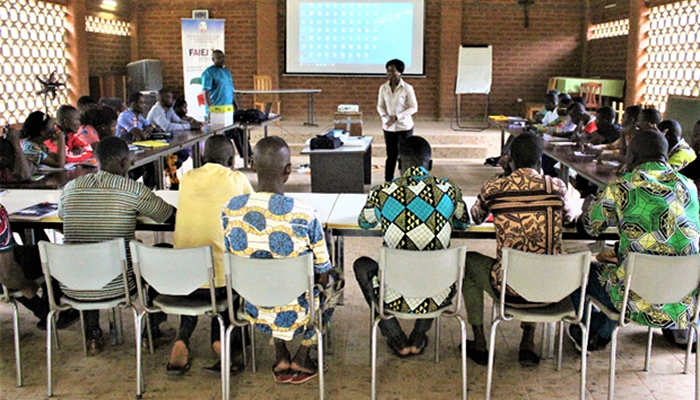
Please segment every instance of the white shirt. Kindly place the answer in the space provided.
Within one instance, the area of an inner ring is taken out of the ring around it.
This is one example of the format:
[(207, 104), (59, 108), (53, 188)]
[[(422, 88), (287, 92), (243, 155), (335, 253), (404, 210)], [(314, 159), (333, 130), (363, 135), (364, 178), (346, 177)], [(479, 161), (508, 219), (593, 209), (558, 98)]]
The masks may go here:
[[(383, 121), (382, 126), (383, 130), (393, 132), (407, 131), (414, 127), (414, 123), (412, 117), (418, 110), (417, 101), (413, 87), (400, 79), (398, 84), (392, 93), (389, 80), (380, 87), (378, 98), (377, 110)], [(390, 115), (396, 115), (397, 121), (391, 125), (386, 125)]]
[(542, 126), (543, 125), (547, 125), (554, 121), (559, 117), (558, 114), (556, 107), (555, 109), (550, 111), (546, 111), (541, 121)]
[(191, 130), (190, 124), (181, 120), (174, 111), (172, 107), (171, 107), (166, 111), (159, 101), (152, 108), (148, 114), (147, 119), (149, 123), (158, 127), (164, 132), (180, 131), (185, 130)]

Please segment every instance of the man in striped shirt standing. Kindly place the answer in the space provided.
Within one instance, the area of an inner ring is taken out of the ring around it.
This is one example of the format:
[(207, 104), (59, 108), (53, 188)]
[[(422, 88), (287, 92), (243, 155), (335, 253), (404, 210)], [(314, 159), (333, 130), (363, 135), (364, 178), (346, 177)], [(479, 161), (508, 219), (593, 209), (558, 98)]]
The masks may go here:
[[(141, 213), (157, 222), (174, 222), (175, 209), (156, 195), (144, 185), (128, 178), (128, 172), (131, 165), (128, 146), (121, 138), (110, 137), (100, 141), (96, 153), (100, 166), (99, 172), (82, 176), (68, 183), (61, 194), (59, 209), (59, 215), (62, 219), (66, 244), (93, 243), (119, 238), (125, 238), (129, 272), (129, 289), (135, 290), (128, 244), (135, 237), (136, 219)], [(67, 297), (79, 300), (101, 301), (123, 296), (124, 290), (121, 276), (108, 283), (101, 291), (77, 291), (61, 287)], [(93, 355), (100, 352), (102, 345), (102, 332), (99, 326), (99, 311), (85, 311), (84, 315), (88, 348)], [(161, 314), (152, 320), (154, 338), (159, 336), (158, 324), (166, 319)]]

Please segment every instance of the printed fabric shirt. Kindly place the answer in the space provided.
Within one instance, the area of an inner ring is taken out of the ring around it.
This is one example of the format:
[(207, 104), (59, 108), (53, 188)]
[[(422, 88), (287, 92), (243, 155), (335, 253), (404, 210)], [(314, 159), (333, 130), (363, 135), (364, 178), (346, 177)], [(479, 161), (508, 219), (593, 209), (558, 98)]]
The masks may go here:
[[(401, 177), (373, 188), (358, 218), (359, 226), (364, 229), (371, 229), (381, 224), (385, 246), (390, 248), (420, 251), (441, 250), (449, 247), (452, 229), (465, 229), (469, 223), (469, 215), (460, 189), (449, 180), (430, 176), (424, 167), (411, 167)], [(385, 287), (386, 308), (396, 311), (419, 314), (429, 313), (449, 305), (456, 290), (454, 285), (432, 298), (406, 298), (391, 288)], [(377, 276), (372, 281), (375, 293), (378, 297), (380, 283)]]
[(142, 130), (150, 124), (143, 114), (135, 115), (131, 109), (127, 109), (119, 114), (117, 122), (117, 135), (128, 143), (132, 143), (134, 139), (133, 135), (129, 133), (133, 128), (138, 128)]
[[(501, 267), (502, 248), (507, 247), (522, 251), (540, 254), (561, 254), (562, 236), (562, 225), (574, 221), (575, 217), (566, 196), (567, 190), (566, 185), (562, 180), (541, 174), (534, 169), (522, 168), (514, 171), (511, 175), (486, 181), (470, 211), (475, 224), (482, 224), (492, 213), (497, 243), (497, 262), (493, 265), (491, 273), (491, 283), (495, 294), (499, 295), (502, 286)], [(507, 287), (506, 302), (513, 306), (537, 306), (542, 304), (528, 302), (511, 289)]]
[(44, 143), (39, 144), (26, 139), (21, 142), (21, 147), (26, 159), (33, 163), (34, 165), (38, 166), (42, 164), (44, 160), (48, 157), (49, 150)]
[[(204, 70), (201, 76), (202, 85), (202, 89), (209, 91), (212, 106), (217, 106), (234, 105), (234, 85), (231, 73), (226, 67), (217, 68), (216, 66), (212, 65)], [(205, 106), (206, 115), (209, 116), (209, 107)]]
[[(221, 215), (224, 231), (224, 241), (226, 250), (238, 256), (254, 258), (276, 258), (297, 257), (309, 252), (313, 253), (315, 274), (322, 274), (332, 269), (322, 226), (313, 207), (301, 201), (284, 195), (258, 192), (234, 197), (225, 206)], [(283, 307), (268, 308), (245, 302), (246, 317), (260, 330), (270, 335), (277, 340), (290, 341), (299, 334), (303, 334), (302, 345), (314, 345), (317, 339), (313, 329), (306, 329), (309, 319), (309, 305), (307, 293), (303, 293), (295, 300)], [(314, 298), (319, 298), (318, 292), (314, 291)]]
[[(104, 171), (81, 176), (70, 182), (64, 188), (59, 199), (59, 215), (63, 222), (64, 244), (83, 243), (95, 243), (118, 238), (125, 238), (129, 273), (129, 286), (133, 291), (135, 287), (130, 258), (129, 243), (135, 236), (137, 217), (142, 214), (160, 223), (166, 222), (173, 212), (173, 208), (144, 185), (131, 179)], [(95, 301), (115, 298), (125, 295), (121, 274), (99, 291), (83, 291), (69, 290), (62, 286), (65, 295), (78, 300)]]
[[(631, 252), (659, 255), (684, 256), (698, 253), (699, 223), (698, 195), (696, 185), (664, 162), (646, 162), (609, 184), (599, 191), (593, 203), (584, 216), (584, 227), (589, 234), (597, 236), (610, 226), (617, 226), (620, 237), (617, 265), (609, 265), (599, 277), (601, 285), (607, 290), (613, 303), (618, 310), (623, 309), (624, 280), (627, 255)], [(663, 304), (650, 304), (631, 291), (628, 299), (629, 313), (628, 318), (640, 324), (658, 328), (687, 329), (692, 318), (691, 310), (698, 290), (694, 290), (679, 303)]]
[[(414, 123), (412, 117), (418, 110), (418, 106), (416, 96), (413, 87), (401, 78), (393, 93), (389, 81), (380, 86), (377, 106), (377, 110), (382, 119), (382, 130), (390, 132), (395, 132), (408, 131), (414, 127)], [(395, 123), (391, 125), (387, 125), (388, 115), (394, 115), (398, 118)]]
[(679, 143), (672, 149), (668, 150), (668, 163), (677, 171), (682, 169), (695, 160), (697, 156), (695, 152), (684, 139), (681, 139)]

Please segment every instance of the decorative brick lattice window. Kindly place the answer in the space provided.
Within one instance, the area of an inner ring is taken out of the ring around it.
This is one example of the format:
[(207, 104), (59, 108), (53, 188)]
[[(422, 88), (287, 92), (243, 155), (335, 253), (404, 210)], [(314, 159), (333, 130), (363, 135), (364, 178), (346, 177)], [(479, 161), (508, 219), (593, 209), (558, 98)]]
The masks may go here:
[(105, 19), (93, 16), (87, 16), (85, 21), (86, 23), (86, 31), (90, 32), (114, 35), (123, 36), (131, 36), (131, 27), (130, 23), (122, 21)]
[(648, 59), (645, 65), (647, 72), (644, 103), (655, 106), (659, 111), (664, 112), (668, 95), (700, 96), (700, 2), (696, 0), (683, 1), (653, 8), (650, 11), (649, 45), (647, 49)]
[(612, 21), (594, 25), (591, 26), (589, 30), (589, 40), (608, 38), (618, 36), (624, 36), (629, 34), (629, 19), (621, 19), (623, 20)]
[(66, 10), (65, 6), (33, 0), (1, 0), (0, 5), (0, 62), (2, 70), (2, 80), (0, 84), (0, 124), (23, 122), (29, 113), (36, 110), (48, 111), (52, 116), (59, 105), (67, 103), (67, 88), (58, 89), (56, 99), (48, 98), (48, 104), (44, 104), (44, 96), (34, 94), (43, 88), (36, 76), (46, 80), (52, 72), (56, 71), (56, 78), (61, 82), (66, 83), (66, 46), (64, 21), (66, 17)]

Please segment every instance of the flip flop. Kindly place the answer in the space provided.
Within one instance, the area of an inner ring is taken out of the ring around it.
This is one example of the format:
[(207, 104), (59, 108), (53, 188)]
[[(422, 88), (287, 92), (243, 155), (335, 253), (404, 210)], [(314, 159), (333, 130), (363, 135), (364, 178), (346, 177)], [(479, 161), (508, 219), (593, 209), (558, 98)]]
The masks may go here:
[(537, 354), (530, 350), (525, 350), (521, 349), (519, 352), (519, 362), (522, 367), (533, 367), (539, 365), (540, 361), (540, 357)]
[(316, 372), (312, 373), (302, 372), (297, 372), (289, 382), (289, 383), (296, 384), (302, 384), (316, 377), (319, 374)]
[(174, 366), (169, 363), (166, 366), (166, 373), (167, 375), (176, 376), (180, 376), (186, 373), (190, 369), (191, 365), (189, 361), (183, 366)]
[(423, 335), (422, 339), (417, 343), (412, 345), (412, 346), (417, 348), (420, 350), (416, 353), (412, 353), (411, 351), (410, 355), (421, 355), (424, 353), (429, 341), (429, 339), (427, 335)]
[[(406, 354), (401, 354), (400, 351), (408, 347), (404, 345), (407, 343), (403, 340), (399, 339), (388, 339), (387, 344), (390, 349), (394, 354), (395, 355), (400, 358), (407, 358), (414, 354), (410, 352)], [(399, 347), (403, 345), (404, 346), (403, 348)]]
[[(230, 369), (230, 374), (233, 376), (241, 374), (244, 370), (244, 367), (242, 363), (232, 362)], [(210, 367), (203, 367), (204, 370), (213, 374), (220, 374), (221, 370), (221, 362), (217, 361)]]
[(275, 371), (275, 366), (272, 367), (273, 379), (274, 379), (276, 383), (278, 383), (282, 384), (291, 382), (295, 376), (296, 376), (291, 369), (288, 369), (279, 371)]

